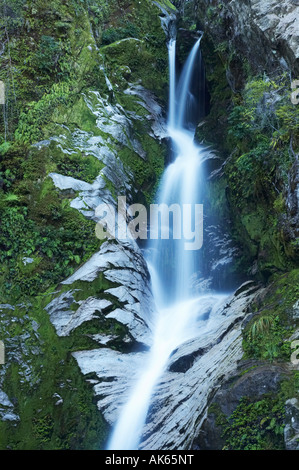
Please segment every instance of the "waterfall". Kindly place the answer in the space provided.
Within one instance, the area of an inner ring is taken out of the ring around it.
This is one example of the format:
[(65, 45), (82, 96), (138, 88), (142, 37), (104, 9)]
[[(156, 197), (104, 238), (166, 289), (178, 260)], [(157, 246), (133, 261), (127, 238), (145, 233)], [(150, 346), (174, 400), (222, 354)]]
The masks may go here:
[(197, 41), (193, 47), (189, 55), (183, 70), (179, 86), (179, 99), (178, 114), (177, 129), (181, 129), (185, 124), (185, 120), (187, 105), (190, 92), (190, 84), (194, 67), (195, 59), (197, 55), (199, 49), (200, 43), (200, 37)]
[(168, 47), (169, 55), (169, 125), (174, 128), (175, 118), (175, 108), (176, 98), (175, 94), (176, 80), (175, 59), (176, 49), (176, 42), (173, 38), (169, 44), (169, 49)]
[[(159, 236), (149, 242), (146, 258), (151, 276), (152, 288), (157, 310), (153, 328), (153, 343), (143, 367), (143, 371), (131, 391), (130, 396), (121, 413), (108, 446), (109, 450), (133, 450), (138, 449), (154, 388), (166, 367), (170, 356), (181, 344), (203, 333), (208, 319), (215, 306), (222, 301), (223, 296), (215, 294), (195, 295), (191, 288), (193, 275), (198, 271), (200, 262), (199, 245), (193, 249), (190, 235), (194, 234), (194, 244), (197, 235), (202, 230), (199, 203), (202, 199), (204, 178), (202, 167), (205, 150), (194, 143), (194, 122), (190, 126), (189, 104), (195, 101), (190, 89), (195, 66), (200, 60), (200, 38), (194, 45), (184, 66), (179, 81), (176, 85), (175, 40), (169, 42), (169, 74), (170, 78), (168, 130), (173, 150), (173, 159), (164, 173), (157, 196), (158, 203), (161, 207), (161, 220), (169, 220), (172, 224), (171, 237), (163, 239), (164, 226), (150, 228), (159, 231)], [(173, 205), (180, 210), (176, 217), (175, 211), (170, 214), (169, 209)], [(197, 205), (199, 213), (191, 211)], [(190, 234), (183, 231), (188, 226)]]
[(202, 161), (200, 154), (200, 148), (194, 144), (194, 133), (186, 128), (188, 124), (184, 118), (188, 104), (188, 99), (191, 94), (190, 87), (192, 76), (200, 44), (200, 39), (198, 39), (192, 49), (181, 74), (176, 93), (173, 88), (176, 81), (175, 70), (175, 40), (169, 44), (170, 93), (169, 97), (170, 103), (169, 109), (168, 130), (174, 150), (175, 156), (173, 161), (168, 167), (163, 175), (158, 194), (158, 203), (162, 206), (161, 213), (161, 220), (168, 220), (166, 216), (172, 204), (178, 204), (180, 211), (180, 216), (176, 221), (174, 214), (171, 221), (173, 225), (173, 237), (169, 239), (163, 239), (163, 227), (160, 228), (158, 240), (152, 240), (150, 245), (151, 255), (148, 259), (151, 272), (157, 272), (151, 279), (159, 281), (153, 281), (154, 296), (159, 308), (166, 307), (171, 303), (175, 303), (190, 297), (190, 279), (195, 270), (196, 262), (193, 250), (186, 250), (186, 242), (182, 236), (175, 237), (175, 231), (181, 236), (184, 228), (189, 227), (197, 222), (187, 210), (194, 209), (196, 204), (200, 199), (202, 184), (202, 175), (200, 169)]

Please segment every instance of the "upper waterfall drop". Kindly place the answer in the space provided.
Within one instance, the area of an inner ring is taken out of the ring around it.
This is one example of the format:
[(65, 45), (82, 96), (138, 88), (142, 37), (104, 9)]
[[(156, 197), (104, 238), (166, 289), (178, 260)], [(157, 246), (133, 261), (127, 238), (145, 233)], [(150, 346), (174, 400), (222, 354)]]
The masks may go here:
[[(181, 217), (176, 218), (172, 214), (172, 237), (163, 240), (163, 226), (161, 226), (158, 240), (151, 240), (149, 247), (151, 255), (146, 257), (151, 268), (151, 272), (156, 271), (153, 280), (153, 292), (159, 309), (190, 297), (190, 279), (196, 270), (197, 260), (194, 259), (194, 250), (186, 250), (186, 241), (183, 236), (187, 228), (193, 226), (194, 234), (196, 229), (199, 235), (201, 227), (196, 227), (200, 222), (194, 213), (187, 213), (188, 208), (193, 210), (201, 200), (203, 183), (201, 150), (194, 142), (194, 135), (195, 123), (191, 126), (193, 130), (187, 129), (188, 125), (185, 118), (188, 110), (188, 102), (191, 95), (191, 83), (196, 62), (200, 57), (199, 51), (201, 36), (195, 43), (182, 70), (177, 86), (176, 86), (176, 41), (172, 40), (169, 44), (169, 75), (170, 79), (169, 100), (168, 132), (170, 137), (174, 153), (173, 160), (164, 172), (157, 196), (158, 203), (161, 207), (161, 220), (170, 220), (169, 210), (174, 205), (179, 205)], [(175, 233), (182, 234), (177, 239)]]
[[(163, 239), (163, 231), (166, 227), (160, 227), (159, 237), (150, 241), (147, 251), (146, 259), (151, 276), (152, 289), (157, 309), (156, 316), (153, 321), (153, 344), (143, 363), (143, 370), (139, 372), (139, 377), (133, 386), (128, 400), (120, 414), (108, 446), (108, 450), (133, 450), (138, 448), (154, 389), (166, 367), (170, 356), (181, 344), (195, 337), (204, 329), (208, 314), (220, 302), (219, 296), (203, 295), (198, 299), (191, 290), (191, 279), (198, 269), (198, 257), (190, 246), (190, 238), (186, 248), (186, 219), (172, 215), (173, 223), (172, 237)], [(191, 96), (191, 83), (200, 45), (200, 37), (193, 46), (182, 72), (178, 84), (176, 84), (176, 43), (174, 39), (169, 44), (169, 75), (170, 79), (168, 129), (174, 152), (173, 160), (164, 172), (157, 197), (158, 203), (165, 215), (169, 215), (168, 208), (176, 206), (186, 218), (189, 231), (187, 235), (196, 237), (201, 228), (197, 215), (186, 209), (199, 205), (203, 195), (202, 149), (194, 143), (195, 122), (192, 131), (188, 127), (186, 116), (192, 122), (192, 116), (188, 116), (188, 103)], [(178, 232), (183, 236), (177, 237)]]
[(168, 123), (169, 127), (174, 128), (175, 123), (176, 99), (176, 74), (175, 65), (176, 43), (176, 39), (171, 39), (168, 47), (169, 63), (169, 104)]
[(177, 120), (175, 128), (180, 129), (184, 128), (186, 124), (186, 115), (187, 107), (190, 91), (190, 86), (194, 68), (196, 57), (200, 47), (201, 37), (196, 41), (193, 47), (184, 66), (180, 79), (178, 86), (178, 99)]

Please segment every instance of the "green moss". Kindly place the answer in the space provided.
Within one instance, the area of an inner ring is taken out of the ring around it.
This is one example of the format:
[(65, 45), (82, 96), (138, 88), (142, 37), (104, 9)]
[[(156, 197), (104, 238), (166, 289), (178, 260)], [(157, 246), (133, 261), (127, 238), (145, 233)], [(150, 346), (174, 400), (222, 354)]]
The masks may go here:
[[(72, 132), (80, 129), (80, 131), (91, 133), (93, 135), (106, 137), (106, 134), (97, 126), (96, 122), (97, 118), (87, 106), (83, 96), (79, 96), (74, 100), (61, 107), (57, 107), (54, 112), (52, 118), (54, 122), (60, 126), (67, 124), (68, 129)], [(89, 101), (93, 99), (93, 94), (87, 92), (88, 97)], [(45, 129), (49, 132), (52, 129)], [(66, 134), (68, 133), (66, 130)], [(61, 126), (60, 131), (61, 133)]]
[[(2, 220), (2, 234), (0, 242), (4, 249), (1, 258), (2, 262), (1, 277), (1, 292), (3, 300), (10, 302), (25, 297), (31, 296), (47, 289), (72, 273), (75, 267), (88, 259), (100, 245), (100, 241), (96, 238), (94, 230), (95, 226), (93, 222), (87, 220), (79, 213), (63, 202), (53, 199), (53, 205), (50, 204), (51, 200), (48, 193), (45, 200), (45, 210), (43, 210), (43, 198), (29, 214), (26, 207), (15, 208), (3, 210), (1, 214)], [(22, 258), (34, 256), (35, 262), (26, 269), (22, 266)], [(40, 224), (41, 219), (52, 221), (52, 225)], [(60, 221), (60, 227), (55, 226), (55, 219)], [(14, 263), (17, 258), (18, 264)]]
[(176, 11), (176, 7), (169, 1), (171, 0), (157, 0), (157, 3), (161, 5), (162, 7), (167, 9)]
[(69, 176), (76, 179), (92, 184), (99, 175), (104, 166), (95, 156), (82, 152), (83, 153), (74, 151), (70, 154), (64, 153), (57, 145), (56, 148), (52, 150), (50, 146), (51, 156), (51, 162), (53, 162), (51, 169), (52, 172), (56, 172), (65, 176)]
[[(67, 4), (58, 0), (53, 1), (46, 9), (42, 1), (32, 0), (29, 9), (22, 0), (14, 0), (1, 21), (0, 28), (1, 39), (10, 40), (9, 44), (5, 46), (5, 53), (1, 58), (1, 65), (0, 79), (4, 80), (7, 86), (7, 105), (10, 110), (8, 122), (5, 129), (1, 122), (0, 129), (9, 139), (13, 140), (15, 131), (17, 127), (16, 137), (27, 142), (33, 142), (41, 137), (41, 124), (47, 124), (51, 119), (51, 114), (59, 103), (68, 102), (86, 87), (95, 86), (100, 89), (105, 83), (99, 69), (101, 61), (90, 26), (90, 21), (93, 16), (87, 5), (72, 1)], [(2, 22), (6, 28), (6, 34), (4, 28)]]
[[(102, 297), (104, 291), (108, 289), (116, 286), (115, 284), (108, 280), (104, 277), (103, 273), (99, 272), (97, 276), (92, 282), (82, 281), (77, 281), (72, 284), (72, 289), (75, 289), (74, 296), (76, 303), (88, 297)], [(114, 297), (114, 303), (117, 301)]]
[[(58, 338), (43, 307), (51, 300), (50, 292), (48, 296), (40, 296), (28, 310), (20, 309), (14, 311), (11, 325), (18, 325), (22, 328), (6, 329), (7, 320), (1, 324), (1, 336), (7, 345), (6, 351), (9, 363), (7, 367), (3, 388), (8, 395), (13, 398), (15, 405), (14, 411), (19, 415), (20, 419), (13, 427), (9, 422), (0, 421), (1, 449), (27, 450), (50, 449), (96, 449), (103, 448), (107, 431), (107, 427), (93, 402), (93, 396), (91, 388), (80, 373), (77, 365), (70, 353), (76, 349), (76, 344), (72, 338)], [(18, 350), (18, 355), (22, 357), (22, 361), (14, 362), (9, 359), (16, 353), (15, 348), (17, 344)], [(33, 320), (39, 325), (37, 331), (33, 324)]]
[(224, 448), (226, 450), (274, 450), (285, 449), (283, 436), (284, 428), (284, 403), (278, 398), (270, 395), (254, 402), (244, 396), (235, 410), (228, 419), (228, 422), (223, 431), (223, 436), (226, 442)]
[(216, 220), (224, 220), (229, 218), (229, 213), (226, 195), (227, 181), (223, 176), (222, 178), (215, 178), (206, 182), (206, 186), (205, 203), (206, 210), (209, 214), (213, 214)]
[(123, 21), (123, 26), (120, 26), (116, 28), (112, 27), (108, 28), (103, 31), (102, 38), (102, 43), (103, 45), (107, 45), (120, 40), (123, 39), (130, 37), (135, 38), (140, 38), (141, 36), (141, 32), (139, 28), (138, 28), (132, 23), (128, 21)]
[(151, 203), (156, 191), (158, 183), (164, 169), (165, 148), (154, 139), (146, 134), (137, 134), (144, 150), (146, 154), (145, 160), (143, 159), (132, 150), (126, 147), (120, 148), (118, 151), (118, 155), (124, 164), (134, 175), (134, 179), (136, 187), (144, 196), (147, 203)]
[[(127, 37), (123, 33), (121, 41), (115, 35), (115, 41), (108, 45), (104, 46), (100, 49), (104, 56), (106, 65), (109, 73), (113, 81), (120, 76), (120, 71), (119, 67), (124, 65), (130, 68), (131, 72), (130, 77), (130, 82), (136, 82), (141, 81), (143, 86), (148, 89), (153, 91), (161, 100), (165, 101), (167, 97), (167, 85), (168, 81), (167, 62), (167, 51), (165, 47), (165, 35), (162, 29), (159, 17), (160, 9), (150, 1), (146, 0), (140, 5), (137, 0), (127, 1), (127, 8), (130, 13), (127, 16), (127, 20), (135, 25), (137, 34), (133, 36), (130, 33)], [(114, 28), (115, 33), (122, 30), (124, 19), (119, 15), (119, 11), (116, 7), (111, 17), (111, 24), (110, 28)]]
[[(125, 110), (127, 112), (131, 112), (141, 117), (145, 117), (148, 115), (148, 111), (141, 103), (138, 97), (132, 95), (121, 93), (117, 93), (116, 96), (119, 103)], [(125, 82), (125, 83), (127, 87), (127, 82)], [(122, 68), (121, 71), (122, 73)]]
[[(12, 11), (0, 19), (0, 41), (4, 42), (2, 27), (5, 22), (9, 37), (9, 46), (1, 56), (0, 80), (6, 80), (8, 119), (0, 125), (0, 167), (1, 189), (0, 193), (1, 221), (0, 247), (1, 252), (0, 287), (1, 302), (29, 306), (4, 313), (0, 328), (0, 337), (5, 341), (8, 360), (0, 384), (14, 403), (14, 411), (21, 417), (17, 423), (0, 422), (1, 449), (103, 449), (108, 429), (94, 402), (91, 385), (86, 383), (71, 352), (101, 347), (90, 336), (99, 332), (119, 336), (110, 346), (124, 351), (123, 338), (130, 333), (125, 326), (98, 313), (93, 320), (82, 324), (67, 337), (59, 338), (44, 308), (58, 292), (64, 292), (69, 286), (59, 284), (99, 249), (101, 242), (95, 237), (95, 224), (70, 206), (70, 200), (76, 196), (74, 191), (61, 191), (55, 188), (49, 173), (56, 172), (91, 183), (101, 172), (103, 165), (93, 154), (78, 151), (76, 139), (79, 131), (83, 141), (98, 135), (115, 152), (136, 180), (136, 186), (143, 199), (150, 201), (164, 166), (164, 146), (148, 135), (150, 128), (147, 120), (133, 119), (133, 131), (145, 152), (144, 160), (130, 148), (121, 146), (97, 126), (97, 118), (85, 103), (87, 99), (92, 105), (99, 106), (94, 90), (114, 104), (118, 103), (124, 107), (124, 113), (132, 111), (144, 119), (149, 112), (133, 97), (123, 93), (130, 83), (139, 83), (156, 93), (163, 104), (167, 94), (167, 50), (159, 16), (162, 11), (149, 0), (140, 3), (136, 0), (91, 0), (84, 2), (55, 0), (46, 6), (41, 0), (15, 0), (10, 3)], [(71, 307), (75, 312), (79, 302), (93, 295), (110, 300), (113, 307), (123, 307), (122, 303), (103, 291), (115, 286), (100, 273), (92, 283), (74, 282), (75, 301)], [(118, 34), (111, 44), (102, 47), (110, 32)], [(111, 81), (115, 92), (110, 92), (106, 78)], [(32, 146), (35, 142), (47, 140), (42, 146)], [(116, 189), (105, 180), (113, 195)], [(162, 0), (165, 7), (172, 8), (170, 2)]]

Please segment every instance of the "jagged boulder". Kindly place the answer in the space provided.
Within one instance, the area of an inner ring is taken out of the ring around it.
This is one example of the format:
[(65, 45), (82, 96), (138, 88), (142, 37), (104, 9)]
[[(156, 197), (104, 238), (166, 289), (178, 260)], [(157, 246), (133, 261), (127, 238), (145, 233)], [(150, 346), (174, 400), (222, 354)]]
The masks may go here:
[(285, 444), (287, 450), (299, 450), (299, 406), (298, 399), (293, 398), (286, 401), (286, 424), (284, 432)]
[[(206, 30), (216, 37), (219, 44), (223, 40), (230, 40), (239, 52), (249, 59), (252, 66), (258, 71), (271, 70), (280, 63), (285, 66), (298, 72), (299, 68), (298, 18), (299, 14), (299, 7), (296, 2), (273, 0), (259, 0), (239, 2), (235, 0), (229, 2), (202, 0), (195, 0), (196, 13), (203, 23)], [(210, 21), (214, 16), (218, 18), (218, 22)]]

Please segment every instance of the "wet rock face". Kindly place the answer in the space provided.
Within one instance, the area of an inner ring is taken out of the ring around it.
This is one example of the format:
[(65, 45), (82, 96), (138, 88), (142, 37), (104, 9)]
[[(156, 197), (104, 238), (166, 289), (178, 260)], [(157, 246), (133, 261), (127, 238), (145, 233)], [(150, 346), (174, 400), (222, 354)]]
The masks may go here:
[[(247, 57), (256, 70), (266, 70), (270, 73), (278, 64), (299, 71), (299, 45), (298, 38), (299, 16), (299, 6), (297, 2), (273, 0), (257, 0), (240, 2), (235, 0), (223, 3), (219, 1), (197, 0), (196, 9), (198, 15), (207, 30), (217, 35), (220, 43), (222, 39), (232, 41), (239, 52)], [(211, 20), (212, 15), (217, 15), (219, 20), (216, 25)]]
[[(249, 305), (258, 291), (258, 287), (248, 283), (244, 288), (223, 303), (217, 312), (217, 322), (213, 321), (213, 316), (206, 324), (205, 333), (183, 344), (175, 350), (169, 360), (167, 368), (163, 374), (153, 394), (150, 411), (141, 441), (141, 449), (181, 449), (192, 448), (192, 438), (199, 430), (206, 411), (207, 404), (213, 391), (236, 369), (238, 360), (243, 356), (242, 348), (241, 325), (248, 312)], [(122, 353), (106, 347), (89, 351), (79, 351), (73, 354), (83, 373), (93, 386), (98, 408), (103, 413), (106, 420), (110, 425), (114, 425), (126, 400), (132, 388), (140, 375), (147, 357), (147, 352), (129, 353)]]
[[(55, 298), (47, 305), (46, 309), (59, 336), (66, 336), (84, 323), (89, 322), (94, 319), (113, 319), (127, 327), (132, 338), (139, 343), (149, 345), (151, 340), (148, 328), (154, 307), (149, 281), (149, 276), (144, 259), (137, 245), (128, 246), (120, 244), (111, 245), (107, 242), (102, 245), (100, 252), (96, 254), (68, 279), (62, 283), (70, 289)], [(91, 284), (102, 272), (106, 279), (119, 287), (107, 289), (101, 296), (97, 295), (88, 297), (82, 290), (83, 300), (76, 301), (73, 294), (79, 290), (75, 286), (81, 281)], [(100, 343), (104, 344), (110, 339), (102, 334)], [(106, 297), (114, 298), (114, 302)], [(115, 307), (118, 303), (122, 307)]]
[[(279, 389), (279, 385), (283, 378), (285, 371), (284, 367), (265, 364), (258, 365), (252, 361), (246, 361), (234, 371), (240, 374), (247, 368), (256, 367), (244, 375), (236, 375), (229, 378), (216, 393), (212, 400), (210, 405), (216, 405), (221, 413), (223, 413), (228, 419), (235, 410), (244, 396), (253, 401), (257, 401), (266, 394), (271, 393), (276, 393)], [(225, 442), (222, 436), (222, 428), (217, 422), (217, 417), (215, 413), (211, 412), (207, 416), (203, 423), (200, 432), (196, 441), (196, 446), (202, 450), (222, 450)]]
[[(136, 183), (132, 170), (119, 157), (119, 149), (133, 150), (144, 166), (148, 165), (149, 156), (136, 136), (135, 125), (142, 126), (151, 139), (160, 142), (166, 135), (166, 128), (162, 109), (153, 94), (139, 84), (128, 84), (123, 93), (136, 105), (136, 111), (127, 111), (118, 103), (112, 104), (105, 93), (96, 91), (86, 92), (83, 96), (82, 108), (94, 117), (96, 125), (94, 132), (88, 132), (79, 128), (71, 131), (65, 125), (61, 129), (61, 134), (54, 136), (49, 140), (40, 142), (34, 145), (39, 150), (45, 146), (68, 155), (78, 150), (83, 155), (90, 155), (100, 161), (103, 167), (99, 175), (91, 183), (51, 171), (49, 175), (57, 189), (75, 195), (69, 204), (72, 208), (79, 211), (86, 217), (98, 223), (101, 217), (97, 210), (100, 205), (109, 205), (115, 216), (108, 223), (108, 233), (116, 233), (113, 239), (103, 242), (100, 249), (70, 277), (62, 282), (63, 292), (55, 297), (46, 308), (51, 320), (59, 336), (67, 336), (83, 325), (97, 319), (104, 322), (111, 319), (129, 329), (130, 341), (149, 346), (151, 341), (149, 326), (154, 308), (147, 266), (142, 253), (134, 239), (126, 237), (129, 216), (126, 212), (127, 206), (136, 200)], [(90, 296), (86, 295), (82, 286), (78, 289), (78, 283), (93, 284), (102, 274), (109, 288)], [(108, 344), (111, 338), (109, 334), (97, 337), (99, 344)], [(117, 195), (125, 198), (125, 206), (120, 214)], [(119, 232), (121, 222), (124, 233)], [(112, 90), (112, 85), (106, 76)]]
[[(65, 286), (69, 286), (69, 290), (56, 297), (46, 308), (59, 336), (66, 336), (81, 325), (96, 318), (113, 319), (129, 328), (132, 336), (137, 342), (148, 344), (147, 326), (153, 309), (153, 303), (149, 285), (149, 274), (142, 254), (137, 244), (133, 239), (123, 240), (117, 238), (103, 243), (99, 252), (95, 254), (71, 276), (61, 283)], [(141, 160), (147, 157), (138, 140), (127, 136), (134, 135), (132, 120), (141, 118), (135, 113), (128, 118), (123, 108), (110, 105), (99, 93), (93, 92), (93, 101), (85, 96), (86, 105), (96, 117), (98, 128), (107, 133), (99, 136), (77, 129), (67, 140), (63, 135), (51, 138), (65, 154), (72, 152), (73, 146), (81, 151), (92, 155), (101, 161), (104, 167), (94, 182), (90, 183), (57, 173), (49, 173), (54, 185), (61, 191), (72, 191), (79, 194), (70, 203), (71, 207), (80, 211), (83, 215), (97, 223), (99, 219), (97, 208), (102, 204), (109, 204), (117, 218), (117, 202), (110, 188), (127, 197), (128, 203), (133, 200), (135, 195), (133, 174), (123, 164), (111, 144), (115, 141), (125, 146), (132, 146)], [(139, 85), (125, 91), (135, 96), (148, 113), (147, 118), (151, 123), (150, 132), (152, 137), (159, 139), (163, 137), (165, 131), (161, 108), (156, 102), (152, 94)], [(107, 282), (111, 284), (111, 288), (103, 292), (104, 298), (92, 297), (85, 297), (76, 302), (73, 294), (78, 290), (72, 286), (79, 282), (90, 283), (94, 282), (102, 272)], [(116, 219), (111, 218), (111, 230), (115, 230)], [(128, 221), (124, 214), (122, 221), (126, 229)], [(40, 147), (50, 144), (47, 142), (41, 142)], [(102, 123), (105, 115), (105, 127)], [(116, 308), (117, 304), (122, 307)]]
[(296, 240), (298, 236), (299, 216), (299, 174), (298, 155), (295, 155), (295, 161), (290, 170), (288, 177), (288, 183), (285, 190), (286, 198), (286, 205), (287, 213), (282, 216), (282, 224), (283, 230), (287, 240)]
[(242, 322), (247, 315), (249, 306), (255, 295), (256, 286), (249, 285), (242, 292), (227, 299), (217, 313), (217, 324), (213, 324), (213, 316), (206, 324), (207, 329), (195, 339), (181, 345), (169, 359), (168, 368), (162, 376), (153, 396), (151, 408), (142, 439), (141, 449), (183, 449), (192, 448), (194, 438), (200, 431), (210, 399), (216, 389), (236, 370), (238, 361), (242, 358), (242, 345), (241, 328)]
[[(34, 358), (42, 353), (42, 341), (39, 332), (39, 325), (28, 316), (28, 308), (30, 311), (30, 305), (20, 304), (13, 306), (9, 304), (0, 304), (0, 315), (1, 331), (5, 346), (5, 360), (0, 370), (0, 421), (9, 421), (13, 423), (20, 421), (20, 418), (17, 413), (17, 401), (14, 396), (8, 396), (2, 389), (6, 373), (12, 364), (17, 364), (19, 368), (19, 379), (21, 385), (26, 385), (33, 388), (40, 382), (40, 378), (37, 378), (36, 371), (34, 364)], [(25, 312), (22, 318), (14, 311), (21, 311)], [(11, 333), (14, 326), (17, 333), (13, 337)], [(39, 373), (41, 373), (43, 365), (39, 366)]]
[(251, 2), (252, 14), (252, 22), (265, 36), (269, 44), (273, 44), (274, 54), (276, 50), (279, 55), (286, 60), (290, 67), (298, 70), (299, 66), (299, 44), (297, 34), (298, 34), (299, 18), (299, 8), (296, 2), (271, 0), (269, 1), (261, 1), (255, 0)]

